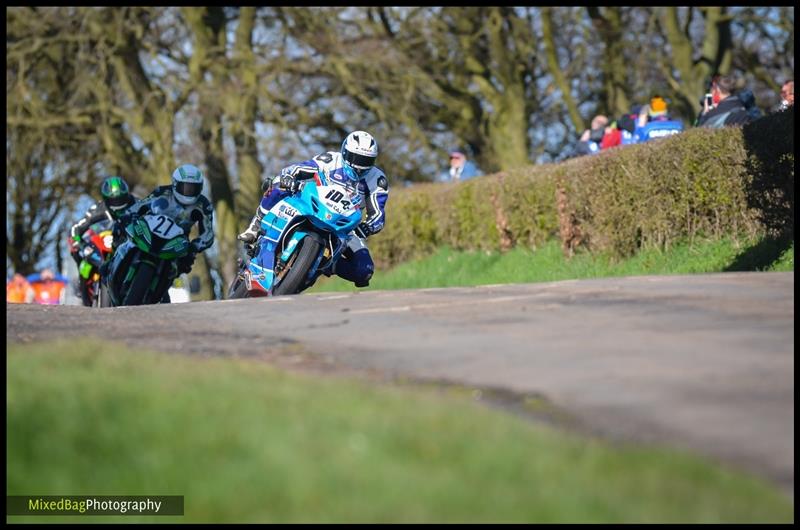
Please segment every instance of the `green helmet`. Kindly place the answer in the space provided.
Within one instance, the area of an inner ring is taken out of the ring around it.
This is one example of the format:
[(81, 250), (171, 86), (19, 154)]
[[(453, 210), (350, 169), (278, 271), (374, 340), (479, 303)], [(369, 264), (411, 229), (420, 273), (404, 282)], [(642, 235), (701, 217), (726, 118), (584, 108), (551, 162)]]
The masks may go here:
[(129, 187), (123, 178), (117, 176), (112, 176), (105, 178), (101, 186), (101, 195), (106, 206), (113, 215), (119, 210), (123, 209), (131, 204), (132, 200)]

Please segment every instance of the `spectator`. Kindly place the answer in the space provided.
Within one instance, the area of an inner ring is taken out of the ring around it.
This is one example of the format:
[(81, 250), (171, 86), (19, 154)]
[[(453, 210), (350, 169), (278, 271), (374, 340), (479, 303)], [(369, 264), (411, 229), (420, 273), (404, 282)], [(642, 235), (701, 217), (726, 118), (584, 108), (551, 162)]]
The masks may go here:
[(787, 80), (782, 86), (780, 94), (781, 96), (781, 102), (779, 106), (779, 110), (785, 110), (793, 106), (793, 92), (794, 84), (793, 80)]
[(621, 134), (621, 145), (625, 145), (637, 143), (638, 139), (634, 135), (636, 128), (638, 118), (642, 107), (637, 105), (637, 106), (632, 107), (631, 111), (627, 114), (622, 115), (617, 122), (617, 126)]
[(649, 104), (641, 107), (634, 135), (636, 142), (646, 142), (654, 139), (681, 133), (684, 129), (682, 121), (678, 120), (673, 120), (669, 115), (667, 102), (659, 95), (652, 97)]
[(575, 151), (575, 156), (594, 154), (601, 150), (601, 144), (607, 127), (609, 122), (607, 117), (603, 115), (597, 115), (592, 120), (591, 125), (591, 129), (585, 130), (581, 136)]
[(739, 98), (746, 110), (750, 121), (753, 121), (763, 116), (762, 111), (757, 107), (754, 94), (751, 89), (744, 89), (737, 94)]
[(64, 303), (66, 291), (65, 288), (68, 282), (67, 278), (60, 275), (56, 275), (49, 269), (45, 269), (40, 273), (29, 275), (27, 279), (31, 286), (34, 294), (34, 302), (38, 304), (53, 305), (59, 305)]
[(725, 126), (742, 125), (750, 121), (750, 117), (743, 103), (735, 94), (735, 80), (729, 76), (716, 76), (712, 81), (711, 93), (712, 99), (711, 106), (705, 98), (703, 104), (703, 111), (698, 121), (698, 127), (715, 128), (721, 128)]
[(618, 126), (617, 121), (613, 121), (610, 125), (605, 128), (605, 132), (600, 145), (601, 150), (605, 150), (622, 144), (622, 131)]
[(7, 303), (29, 303), (33, 302), (34, 296), (34, 292), (26, 278), (20, 274), (16, 273), (13, 277), (7, 284)]
[(437, 179), (438, 182), (445, 182), (463, 180), (467, 180), (482, 175), (481, 170), (471, 161), (469, 161), (463, 151), (455, 149), (450, 152), (449, 161), (450, 167), (442, 172)]

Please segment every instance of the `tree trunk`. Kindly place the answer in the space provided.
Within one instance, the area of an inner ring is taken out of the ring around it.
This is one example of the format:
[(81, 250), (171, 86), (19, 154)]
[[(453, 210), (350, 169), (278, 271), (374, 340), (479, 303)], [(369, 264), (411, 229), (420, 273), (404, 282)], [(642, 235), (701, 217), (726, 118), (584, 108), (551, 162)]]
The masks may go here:
[(236, 68), (234, 75), (243, 85), (240, 97), (227, 100), (234, 105), (226, 113), (232, 123), (232, 134), (235, 145), (239, 183), (234, 202), (237, 220), (243, 225), (249, 222), (261, 197), (261, 185), (263, 169), (258, 157), (255, 127), (255, 120), (257, 109), (258, 79), (255, 72), (255, 58), (252, 48), (252, 36), (255, 20), (255, 7), (243, 7), (240, 11), (239, 23), (236, 34), (235, 50)]
[[(226, 76), (220, 70), (225, 62), (225, 16), (221, 6), (209, 8), (184, 8), (184, 14), (194, 36), (193, 44), (194, 48), (190, 66), (190, 76), (197, 83), (201, 116), (199, 134), (202, 144), (214, 208), (215, 224), (215, 239), (218, 246), (219, 258), (219, 272), (225, 286), (230, 283), (235, 275), (237, 248), (237, 223), (234, 207), (234, 196), (230, 182), (231, 178), (225, 162), (225, 156), (223, 142), (223, 102), (218, 94), (224, 90)], [(211, 81), (207, 82), (204, 78), (206, 71), (211, 71)]]
[(506, 89), (506, 93), (493, 101), (494, 111), (487, 116), (487, 131), (489, 151), (484, 154), (484, 171), (504, 171), (529, 164), (527, 131), (528, 127), (527, 115), (525, 111), (525, 103), (520, 86), (508, 85)]
[(621, 8), (617, 7), (607, 7), (601, 15), (600, 7), (588, 7), (588, 11), (593, 23), (599, 34), (604, 46), (604, 50), (602, 66), (604, 86), (603, 90), (604, 110), (614, 118), (630, 111), (630, 101), (628, 95), (628, 86), (626, 78), (627, 66), (624, 54), (623, 26)]
[(690, 38), (681, 28), (676, 7), (667, 7), (662, 17), (662, 23), (671, 48), (671, 61), (667, 63), (666, 74), (672, 76), (672, 68), (679, 74), (680, 82), (672, 79), (671, 84), (680, 96), (684, 115), (695, 115), (699, 106), (699, 101), (708, 88), (711, 77), (714, 73), (727, 74), (731, 67), (732, 47), (730, 31), (730, 21), (724, 7), (712, 7), (702, 8), (705, 19), (705, 30), (700, 59), (694, 60), (696, 51)]
[(569, 83), (567, 82), (559, 65), (555, 42), (553, 38), (552, 29), (552, 7), (543, 7), (541, 19), (543, 32), (543, 43), (549, 69), (556, 85), (561, 92), (564, 103), (567, 108), (569, 116), (575, 130), (578, 134), (582, 133), (586, 126), (579, 112), (575, 101), (572, 95)]
[[(512, 43), (509, 37), (512, 31), (512, 26), (509, 13), (502, 8), (489, 8), (486, 23), (489, 59), (494, 66), (493, 70), (482, 72), (481, 76), (474, 76), (478, 87), (492, 107), (484, 115), (485, 135), (488, 139), (489, 151), (482, 153), (485, 171), (503, 171), (531, 163), (528, 157), (528, 117), (526, 109), (524, 78), (519, 58), (515, 50), (511, 51)], [(475, 56), (476, 61), (481, 59)]]

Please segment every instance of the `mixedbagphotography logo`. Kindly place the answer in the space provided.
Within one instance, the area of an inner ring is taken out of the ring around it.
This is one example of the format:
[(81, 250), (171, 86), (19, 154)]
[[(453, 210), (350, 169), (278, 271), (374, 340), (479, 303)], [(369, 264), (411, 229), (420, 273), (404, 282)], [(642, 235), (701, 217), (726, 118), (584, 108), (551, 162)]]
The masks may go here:
[(184, 515), (184, 496), (55, 496), (51, 495), (47, 496), (29, 495), (31, 496), (7, 496), (7, 515), (180, 515)]

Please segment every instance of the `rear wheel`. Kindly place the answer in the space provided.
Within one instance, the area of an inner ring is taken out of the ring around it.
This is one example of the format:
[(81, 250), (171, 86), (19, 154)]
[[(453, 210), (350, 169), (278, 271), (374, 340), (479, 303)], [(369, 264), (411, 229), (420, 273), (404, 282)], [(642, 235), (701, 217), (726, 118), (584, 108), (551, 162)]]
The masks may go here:
[(277, 296), (280, 295), (295, 294), (300, 292), (301, 287), (305, 286), (307, 276), (309, 270), (318, 256), (324, 245), (322, 238), (317, 234), (311, 233), (304, 237), (300, 244), (301, 248), (296, 253), (296, 258), (288, 265), (288, 269), (279, 284), (273, 290), (273, 295)]
[(143, 261), (139, 263), (137, 271), (126, 296), (122, 305), (140, 305), (144, 303), (150, 287), (155, 269), (152, 264)]

